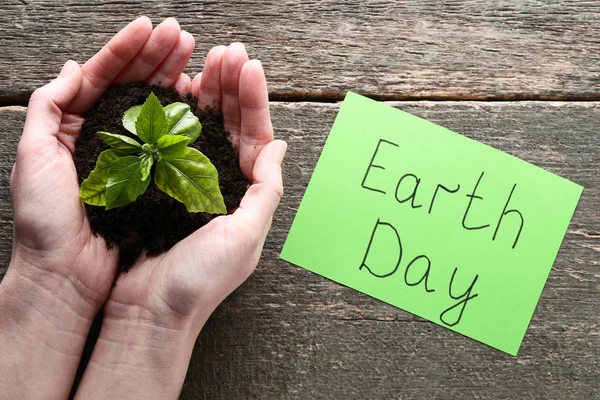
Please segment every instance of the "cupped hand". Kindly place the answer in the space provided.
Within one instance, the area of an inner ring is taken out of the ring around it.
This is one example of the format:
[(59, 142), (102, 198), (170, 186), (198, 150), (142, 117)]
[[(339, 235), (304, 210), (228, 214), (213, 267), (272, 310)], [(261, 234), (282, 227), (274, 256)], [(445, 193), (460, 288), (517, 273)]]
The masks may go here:
[(104, 240), (92, 233), (79, 194), (79, 187), (73, 159), (75, 143), (83, 121), (82, 114), (92, 107), (108, 86), (115, 82), (147, 81), (167, 87), (174, 86), (185, 89), (191, 85), (190, 77), (182, 73), (194, 49), (194, 38), (188, 33), (181, 30), (176, 20), (168, 19), (153, 29), (150, 19), (143, 17), (132, 22), (111, 39), (101, 50), (81, 67), (73, 61), (67, 62), (56, 79), (33, 93), (29, 105), (24, 131), (18, 147), (16, 161), (11, 179), (11, 185), (14, 213), (14, 232), (13, 259), (6, 278), (19, 274), (42, 285), (69, 287), (78, 296), (68, 293), (71, 299), (87, 306), (82, 308), (94, 314), (107, 298), (116, 273), (117, 253), (114, 249), (108, 249)]
[(142, 17), (129, 24), (93, 57), (81, 67), (73, 61), (67, 62), (56, 79), (34, 92), (30, 100), (23, 134), (19, 143), (11, 180), (14, 221), (13, 253), (10, 265), (0, 287), (0, 347), (4, 350), (0, 362), (0, 373), (4, 378), (0, 386), (3, 398), (67, 398), (92, 320), (107, 298), (116, 274), (117, 256), (115, 249), (108, 249), (104, 240), (92, 234), (79, 194), (79, 186), (73, 159), (75, 143), (83, 121), (81, 115), (95, 103), (109, 85), (115, 82), (147, 81), (168, 87), (173, 85), (183, 90), (191, 86), (191, 79), (182, 73), (194, 49), (194, 38), (182, 30), (174, 19), (168, 19), (154, 29), (149, 19)]
[(239, 156), (241, 170), (252, 183), (237, 209), (232, 214), (217, 217), (165, 253), (155, 256), (141, 256), (128, 272), (119, 277), (105, 305), (102, 330), (77, 394), (81, 399), (143, 397), (160, 399), (177, 398), (183, 382), (195, 340), (205, 322), (217, 305), (249, 276), (256, 266), (275, 211), (283, 191), (281, 165), (287, 146), (285, 142), (273, 139), (266, 81), (261, 62), (249, 59), (242, 43), (234, 43), (227, 47), (221, 46), (212, 49), (207, 56), (204, 69), (189, 85), (177, 87), (184, 95), (188, 90), (198, 97), (200, 107), (210, 106), (222, 110), (225, 127), (231, 134), (230, 139)]
[(217, 305), (249, 276), (256, 266), (276, 208), (283, 191), (281, 172), (281, 165), (287, 146), (285, 142), (273, 139), (273, 130), (270, 118), (266, 79), (260, 60), (249, 60), (243, 43), (235, 43), (213, 48), (207, 55), (203, 72), (193, 79), (190, 90), (198, 98), (200, 107), (210, 106), (222, 111), (226, 130), (230, 131), (230, 140), (239, 157), (241, 170), (252, 183), (238, 208), (231, 215), (219, 216), (162, 255), (140, 258), (127, 274), (121, 276), (112, 291), (105, 308), (105, 318), (123, 318), (134, 309), (140, 314), (167, 319), (183, 319), (193, 325), (196, 334)]

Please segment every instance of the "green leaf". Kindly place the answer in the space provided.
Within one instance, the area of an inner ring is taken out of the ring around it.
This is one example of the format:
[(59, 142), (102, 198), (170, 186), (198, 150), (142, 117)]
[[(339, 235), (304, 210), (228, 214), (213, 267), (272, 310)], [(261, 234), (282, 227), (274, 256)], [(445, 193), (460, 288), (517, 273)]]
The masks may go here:
[(82, 182), (79, 193), (81, 198), (84, 203), (96, 206), (106, 206), (106, 195), (105, 197), (106, 187), (109, 176), (110, 166), (122, 156), (116, 150), (107, 150), (102, 152), (101, 152), (97, 160), (95, 168), (91, 172), (89, 176)]
[(112, 148), (119, 151), (123, 153), (129, 154), (139, 152), (142, 150), (142, 145), (135, 140), (129, 137), (122, 135), (114, 134), (100, 131), (98, 134), (103, 141)]
[(122, 122), (124, 127), (130, 132), (137, 135), (136, 130), (136, 121), (142, 109), (142, 105), (136, 105), (127, 110), (124, 114)]
[(185, 205), (188, 212), (205, 212), (215, 214), (223, 214), (227, 212), (219, 186), (217, 169), (210, 163), (208, 158), (198, 151), (187, 147), (180, 155), (169, 160), (159, 159), (156, 165), (154, 176), (155, 183), (161, 190)]
[(142, 180), (142, 158), (133, 156), (124, 156), (111, 165), (108, 181), (106, 187), (106, 210), (125, 205), (136, 200), (140, 195), (144, 193), (148, 186), (150, 180)]
[(146, 181), (149, 177), (154, 160), (154, 157), (150, 154), (144, 154), (141, 158), (141, 168), (142, 178), (141, 176), (142, 181)]
[(189, 105), (179, 102), (178, 102), (167, 105), (164, 109), (168, 124), (168, 135), (177, 135), (186, 136), (191, 139), (190, 143), (194, 143), (199, 136), (201, 131), (201, 125), (198, 119), (191, 111)]
[(137, 135), (146, 143), (155, 144), (159, 138), (167, 133), (167, 121), (164, 109), (155, 95), (152, 92), (143, 105), (137, 118), (135, 124)]
[(167, 159), (171, 159), (181, 154), (190, 142), (190, 138), (185, 136), (173, 135), (165, 135), (159, 139), (157, 145), (159, 153), (163, 158)]

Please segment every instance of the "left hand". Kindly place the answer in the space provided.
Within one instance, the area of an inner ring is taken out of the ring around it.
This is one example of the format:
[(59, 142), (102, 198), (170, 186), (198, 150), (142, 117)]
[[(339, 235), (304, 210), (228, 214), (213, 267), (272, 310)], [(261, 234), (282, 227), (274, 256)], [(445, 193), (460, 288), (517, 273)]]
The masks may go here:
[(23, 134), (19, 144), (11, 181), (14, 216), (14, 234), (12, 259), (6, 275), (0, 286), (0, 376), (0, 392), (4, 398), (67, 398), (92, 320), (107, 299), (116, 274), (117, 252), (108, 249), (104, 240), (92, 233), (79, 196), (79, 187), (73, 160), (74, 145), (83, 121), (82, 114), (94, 104), (109, 85), (115, 82), (147, 81), (169, 87), (174, 85), (184, 91), (191, 86), (191, 79), (182, 73), (194, 48), (194, 38), (182, 29), (174, 19), (168, 19), (153, 29), (150, 19), (143, 17), (134, 21), (122, 30), (103, 48), (81, 67), (70, 60), (56, 79), (32, 93)]

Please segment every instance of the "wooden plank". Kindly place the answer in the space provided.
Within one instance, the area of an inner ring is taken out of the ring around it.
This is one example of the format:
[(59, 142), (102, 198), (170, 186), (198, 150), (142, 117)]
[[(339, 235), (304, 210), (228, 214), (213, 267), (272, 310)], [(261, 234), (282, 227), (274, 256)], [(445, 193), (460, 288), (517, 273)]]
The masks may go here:
[(587, 187), (536, 312), (518, 357), (513, 358), (285, 262), (277, 258), (338, 107), (334, 104), (275, 104), (272, 109), (277, 134), (289, 142), (289, 152), (284, 168), (286, 193), (279, 209), (259, 267), (249, 281), (218, 309), (199, 338), (182, 395), (183, 399), (285, 398), (294, 399), (432, 399), (437, 398), (518, 399), (591, 399), (600, 397), (600, 285), (600, 233), (596, 230), (600, 224), (599, 170), (597, 125), (600, 103), (561, 104), (547, 103), (438, 103), (396, 103), (402, 109), (427, 118), (574, 180)]
[(0, 99), (5, 104), (25, 100), (31, 91), (53, 77), (68, 58), (84, 62), (122, 26), (134, 17), (146, 14), (156, 23), (168, 16), (177, 17), (184, 28), (195, 35), (198, 44), (189, 72), (199, 72), (208, 48), (238, 40), (247, 43), (250, 55), (264, 60), (273, 99), (338, 99), (349, 89), (387, 100), (422, 99), (560, 99), (597, 100), (600, 92), (600, 4), (589, 0), (535, 1), (458, 0), (450, 2), (444, 1), (380, 0), (376, 1), (350, 0), (309, 1), (265, 0), (246, 2), (186, 0), (152, 0), (138, 1), (104, 0), (95, 2), (34, 0), (4, 0), (0, 17), (0, 46), (2, 53), (0, 60)]
[[(216, 311), (199, 338), (181, 399), (289, 398), (293, 399), (362, 398), (479, 398), (591, 399), (600, 397), (600, 256), (600, 162), (600, 136), (597, 131), (600, 102), (561, 103), (555, 102), (410, 102), (392, 104), (443, 125), (578, 182), (586, 188), (545, 289), (518, 357), (511, 357), (452, 332), (282, 261), (277, 258), (338, 108), (337, 104), (273, 103), (272, 112), (278, 136), (289, 142), (289, 151), (284, 167), (286, 193), (279, 208), (258, 269), (253, 276)], [(21, 108), (0, 109), (0, 215), (0, 265), (6, 265), (10, 251), (10, 227), (7, 183), (17, 139), (22, 127), (25, 110)]]
[(17, 106), (15, 107), (0, 107), (0, 279), (3, 277), (10, 260), (12, 249), (13, 219), (12, 212), (12, 207), (10, 197), (10, 177), (12, 169), (16, 156), (16, 149), (24, 124), (26, 112), (26, 108)]

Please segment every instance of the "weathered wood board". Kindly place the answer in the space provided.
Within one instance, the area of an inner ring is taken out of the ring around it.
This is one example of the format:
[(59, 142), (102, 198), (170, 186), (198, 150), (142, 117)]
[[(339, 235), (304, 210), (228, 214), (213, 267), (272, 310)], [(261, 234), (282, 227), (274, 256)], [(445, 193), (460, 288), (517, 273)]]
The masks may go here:
[[(199, 338), (181, 398), (186, 399), (338, 399), (429, 399), (442, 398), (513, 399), (600, 399), (600, 39), (600, 2), (585, 0), (423, 0), (231, 1), (172, 0), (104, 0), (88, 3), (75, 0), (3, 0), (0, 5), (0, 105), (24, 105), (32, 90), (53, 78), (68, 57), (83, 62), (97, 51), (119, 28), (138, 15), (149, 15), (155, 24), (172, 15), (197, 38), (196, 50), (188, 72), (200, 72), (208, 48), (238, 40), (245, 42), (251, 56), (263, 60), (273, 101), (329, 101), (341, 99), (348, 89), (383, 100), (446, 100), (392, 103), (397, 106), (540, 166), (586, 186), (518, 357), (514, 358), (277, 259), (336, 112), (338, 103), (272, 103), (272, 111), (277, 134), (291, 145), (284, 166), (286, 193), (278, 210), (257, 272), (216, 311)], [(12, 222), (9, 182), (16, 146), (27, 110), (22, 107), (0, 107), (0, 278), (4, 273), (11, 254)], [(507, 102), (506, 100), (571, 100)]]
[(161, 0), (128, 1), (108, 0), (89, 2), (74, 0), (3, 0), (0, 6), (0, 102), (6, 105), (24, 102), (32, 90), (52, 78), (68, 58), (83, 62), (96, 52), (118, 29), (136, 16), (147, 15), (156, 23), (168, 16), (177, 17), (183, 27), (195, 35), (198, 44), (189, 72), (200, 72), (205, 53), (211, 46), (236, 41), (246, 42), (251, 56), (264, 60), (273, 99), (340, 99), (348, 89), (386, 100), (425, 99), (563, 99), (596, 100), (600, 89), (600, 3), (596, 1), (572, 0), (549, 1), (529, 0), (508, 1), (486, 0), (424, 1), (402, 0), (310, 0), (306, 1), (278, 0), (245, 1)]
[[(272, 113), (277, 135), (289, 142), (289, 151), (284, 165), (285, 195), (279, 208), (259, 266), (254, 275), (217, 310), (201, 334), (194, 353), (181, 399), (366, 399), (370, 398), (393, 399), (475, 398), (480, 399), (600, 399), (600, 198), (600, 102), (421, 102), (392, 103), (392, 104), (531, 162), (585, 186), (582, 198), (550, 276), (518, 357), (512, 357), (278, 259), (279, 253), (337, 111), (339, 104), (291, 103), (272, 103)], [(4, 268), (9, 261), (12, 231), (8, 183), (16, 145), (26, 110), (20, 107), (0, 107), (0, 265)]]

